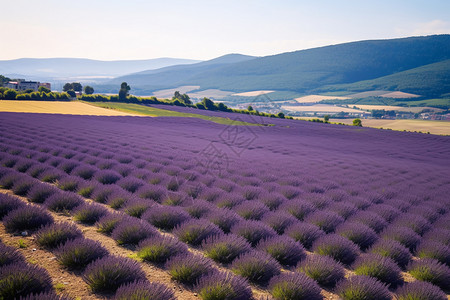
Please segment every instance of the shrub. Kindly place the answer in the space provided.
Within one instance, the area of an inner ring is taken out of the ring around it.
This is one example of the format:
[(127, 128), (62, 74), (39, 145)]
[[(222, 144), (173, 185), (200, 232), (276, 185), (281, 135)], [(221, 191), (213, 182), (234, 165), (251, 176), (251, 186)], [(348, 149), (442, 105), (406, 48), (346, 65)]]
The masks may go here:
[(244, 220), (232, 226), (230, 232), (243, 237), (253, 246), (255, 246), (262, 239), (277, 235), (273, 229), (266, 225), (260, 222), (253, 220)]
[(446, 300), (448, 299), (446, 294), (436, 286), (427, 282), (421, 281), (413, 281), (415, 282), (410, 282), (399, 288), (396, 292), (396, 299), (399, 300)]
[(410, 228), (416, 232), (417, 234), (421, 235), (431, 227), (430, 223), (424, 218), (418, 215), (405, 213), (396, 218), (392, 224), (392, 226), (396, 226), (400, 227), (402, 226)]
[(284, 236), (274, 236), (262, 240), (257, 244), (257, 249), (265, 252), (269, 254), (281, 264), (287, 266), (291, 266), (295, 265), (302, 259), (306, 256), (303, 247), (292, 239), (288, 237)]
[(3, 223), (7, 231), (11, 232), (34, 231), (38, 229), (42, 226), (53, 223), (53, 219), (51, 215), (41, 208), (35, 207), (30, 205), (26, 205), (18, 209), (12, 211), (6, 215), (3, 219)]
[(0, 254), (1, 252), (0, 259), (0, 269), (10, 264), (17, 264), (25, 261), (24, 257), (14, 248), (5, 245), (0, 242)]
[(242, 218), (235, 213), (235, 212), (228, 209), (216, 209), (212, 211), (205, 218), (209, 220), (209, 221), (216, 225), (226, 233), (229, 233), (233, 225), (240, 221), (242, 221)]
[(94, 181), (88, 181), (90, 182), (84, 181), (80, 181), (80, 182), (76, 190), (79, 195), (86, 198), (90, 198), (94, 191), (100, 184)]
[(176, 239), (168, 236), (156, 235), (153, 237), (151, 237), (140, 242), (137, 248), (137, 256), (146, 261), (157, 263), (162, 263), (167, 261), (170, 257), (184, 253), (186, 253), (188, 250), (187, 246)]
[(300, 191), (299, 189), (295, 187), (286, 186), (281, 188), (280, 193), (289, 200), (291, 200), (300, 195)]
[(81, 237), (67, 241), (65, 244), (61, 244), (55, 251), (55, 255), (60, 264), (70, 269), (82, 269), (92, 262), (107, 255), (108, 255), (108, 251), (97, 241), (95, 241)]
[(111, 236), (119, 245), (130, 244), (138, 244), (140, 241), (155, 235), (158, 232), (155, 228), (146, 222), (135, 218), (129, 217), (130, 218), (125, 218), (117, 224), (111, 234)]
[(76, 177), (68, 176), (67, 176), (57, 181), (57, 187), (62, 190), (64, 191), (68, 191), (72, 192), (76, 191), (79, 185), (82, 180)]
[(84, 203), (84, 200), (80, 196), (73, 194), (69, 192), (61, 192), (63, 193), (58, 193), (48, 197), (44, 204), (49, 210), (60, 213), (66, 213), (71, 212), (75, 208), (80, 205)]
[(272, 211), (276, 210), (283, 202), (284, 198), (285, 199), (282, 195), (274, 193), (269, 193), (261, 196), (258, 200), (265, 205)]
[(386, 285), (382, 283), (376, 279), (368, 276), (362, 275), (357, 275), (341, 281), (337, 284), (336, 289), (336, 293), (344, 300), (358, 300), (362, 299), (367, 300), (391, 300), (392, 298)]
[(395, 261), (402, 269), (408, 264), (412, 257), (408, 249), (398, 242), (397, 241), (380, 239), (370, 248), (367, 252), (381, 255), (385, 257), (388, 257)]
[(171, 206), (185, 206), (192, 203), (192, 199), (191, 199), (180, 193), (174, 192), (170, 192), (170, 191), (166, 193), (168, 194), (163, 195), (160, 200), (161, 204)]
[(373, 212), (377, 214), (383, 218), (388, 222), (390, 222), (396, 217), (401, 214), (400, 210), (390, 205), (384, 204), (376, 204), (378, 205), (373, 205), (368, 208), (367, 211)]
[(261, 221), (272, 228), (279, 234), (283, 234), (285, 229), (289, 226), (299, 221), (295, 218), (293, 216), (286, 212), (280, 211), (276, 211), (278, 212), (269, 212), (263, 215)]
[(408, 210), (408, 214), (414, 214), (423, 217), (430, 222), (434, 222), (438, 217), (439, 213), (436, 209), (430, 208), (426, 202), (418, 205), (416, 205), (412, 207)]
[(241, 277), (235, 276), (227, 272), (215, 272), (210, 274), (203, 276), (199, 279), (195, 287), (195, 288), (202, 300), (243, 300), (252, 299), (252, 293), (251, 289), (248, 285), (247, 281)]
[(41, 174), (49, 169), (49, 168), (44, 165), (40, 164), (36, 164), (34, 165), (28, 169), (26, 173), (32, 177), (34, 178), (38, 178)]
[(37, 184), (32, 187), (28, 192), (27, 197), (30, 202), (37, 203), (43, 203), (46, 199), (54, 194), (59, 191), (54, 187), (49, 185), (41, 184)]
[(378, 238), (378, 237), (374, 230), (367, 226), (359, 223), (345, 222), (337, 227), (336, 234), (340, 235), (348, 239), (353, 242), (359, 246), (361, 250), (364, 250), (371, 246)]
[(186, 243), (196, 246), (201, 244), (203, 240), (204, 240), (210, 236), (215, 235), (222, 233), (221, 229), (217, 226), (209, 222), (210, 221), (193, 219), (185, 222), (175, 227), (173, 234), (177, 236), (180, 240)]
[(102, 171), (98, 171), (95, 175), (95, 179), (99, 182), (106, 185), (116, 183), (121, 177), (122, 176), (118, 173), (114, 171), (110, 170), (100, 170)]
[(251, 186), (247, 186), (243, 188), (242, 195), (246, 200), (251, 200), (256, 199), (259, 195), (261, 191), (259, 188), (256, 188)]
[(58, 170), (52, 169), (48, 169), (44, 171), (39, 175), (39, 179), (44, 182), (50, 183), (54, 183), (56, 182), (66, 174)]
[(306, 249), (310, 249), (314, 241), (325, 234), (325, 232), (315, 225), (304, 222), (300, 222), (294, 224), (290, 226), (285, 230), (284, 234), (290, 237), (296, 241), (301, 243)]
[(437, 241), (442, 243), (447, 246), (450, 246), (450, 230), (445, 229), (441, 228), (436, 228), (427, 232), (423, 237), (424, 240)]
[(90, 287), (93, 292), (115, 292), (121, 285), (140, 280), (146, 280), (145, 273), (141, 270), (140, 265), (137, 261), (127, 258), (112, 256), (107, 256), (96, 260), (87, 266), (83, 274), (83, 278)]
[(112, 214), (107, 214), (101, 218), (99, 220), (96, 224), (98, 232), (100, 232), (108, 235), (112, 233), (112, 232), (120, 221), (125, 218), (120, 214), (116, 213), (110, 213)]
[(28, 265), (21, 263), (16, 264), (11, 264), (1, 268), (0, 271), (0, 299), (13, 299), (33, 293), (49, 292), (52, 291), (52, 280), (46, 270), (35, 265)]
[(389, 284), (394, 287), (403, 282), (400, 268), (397, 265), (393, 260), (387, 257), (382, 256), (378, 254), (366, 254), (357, 258), (352, 267), (356, 275), (365, 275), (373, 277), (384, 283)]
[(337, 226), (343, 222), (344, 222), (344, 218), (333, 212), (329, 211), (317, 211), (310, 214), (305, 218), (305, 222), (307, 222), (313, 224), (317, 226), (325, 232), (328, 233), (333, 232)]
[(435, 241), (423, 241), (417, 248), (416, 252), (416, 256), (420, 258), (430, 258), (438, 260), (438, 261), (447, 265), (450, 266), (450, 248), (443, 244), (439, 242)]
[(23, 178), (14, 182), (14, 183), (11, 189), (12, 189), (13, 193), (20, 196), (25, 196), (33, 186), (37, 183), (35, 179), (29, 178)]
[(277, 300), (319, 300), (323, 299), (320, 288), (315, 281), (310, 278), (304, 274), (300, 273), (284, 273), (274, 277), (270, 280), (268, 288), (273, 297)]
[(113, 296), (113, 300), (127, 300), (131, 299), (154, 300), (176, 300), (176, 298), (173, 291), (164, 284), (156, 283), (154, 282), (150, 283), (146, 281), (136, 281), (134, 282), (122, 285), (118, 288), (114, 297)]
[(243, 253), (250, 251), (251, 246), (244, 238), (231, 234), (226, 235), (218, 235), (212, 236), (204, 240), (202, 244), (202, 248), (206, 256), (212, 259), (217, 262), (224, 263), (229, 263), (237, 257)]
[(127, 200), (133, 197), (132, 195), (126, 192), (116, 192), (107, 196), (107, 205), (114, 209), (120, 209), (124, 204)]
[(365, 211), (360, 211), (355, 214), (351, 216), (348, 220), (352, 222), (361, 223), (368, 226), (373, 229), (377, 233), (387, 226), (387, 222), (381, 217), (377, 214), (373, 212)]
[(146, 211), (152, 206), (155, 204), (153, 201), (145, 200), (146, 199), (132, 198), (125, 203), (123, 210), (126, 214), (133, 217), (140, 218), (145, 211)]
[(170, 207), (164, 206), (156, 205), (149, 209), (142, 215), (142, 219), (147, 221), (154, 226), (161, 229), (166, 230), (172, 230), (173, 228), (190, 219), (190, 215), (181, 208), (177, 207)]
[(412, 251), (414, 250), (421, 239), (421, 237), (415, 232), (411, 229), (407, 227), (388, 226), (380, 235), (383, 239), (393, 240), (397, 241)]
[(249, 220), (249, 219), (254, 220), (260, 220), (263, 215), (269, 211), (269, 210), (265, 205), (260, 202), (254, 201), (245, 201), (240, 204), (234, 207), (233, 210), (239, 215), (243, 218)]
[[(58, 168), (59, 169), (63, 171), (68, 174), (70, 174), (78, 165), (77, 163), (70, 161), (66, 161), (68, 162), (64, 162), (59, 165)], [(88, 177), (87, 179), (89, 179)]]
[(335, 202), (333, 203), (327, 207), (328, 210), (336, 213), (345, 219), (346, 219), (352, 215), (358, 210), (354, 204), (345, 202)]
[(447, 266), (434, 259), (427, 258), (413, 261), (408, 265), (407, 270), (412, 276), (418, 280), (426, 281), (438, 286), (443, 289), (446, 290), (450, 288), (450, 268)]
[(252, 251), (242, 254), (232, 262), (231, 266), (231, 270), (235, 273), (247, 279), (252, 282), (262, 284), (267, 282), (271, 278), (276, 275), (280, 274), (281, 267), (279, 263), (271, 256), (263, 252)]
[(304, 273), (309, 277), (317, 281), (321, 286), (330, 287), (334, 287), (336, 284), (338, 282), (344, 278), (345, 274), (344, 266), (340, 263), (336, 261), (332, 258), (328, 256), (316, 255), (308, 255), (306, 259), (300, 262), (297, 266), (297, 270)]
[(185, 208), (185, 209), (189, 214), (192, 217), (197, 219), (201, 218), (212, 211), (212, 210), (216, 208), (214, 205), (206, 201), (202, 200), (196, 200), (193, 204)]
[(1, 220), (8, 214), (12, 211), (17, 209), (21, 209), (27, 205), (23, 201), (16, 197), (1, 193), (0, 194), (0, 220)]
[(125, 190), (131, 193), (134, 193), (146, 183), (141, 180), (136, 178), (130, 177), (126, 177), (121, 179), (116, 183), (116, 184), (123, 188)]
[(160, 187), (151, 185), (147, 185), (142, 187), (136, 192), (141, 198), (155, 200), (153, 201), (159, 202), (161, 201), (166, 193), (166, 190)]
[(15, 168), (18, 172), (25, 173), (32, 165), (33, 167), (33, 162), (32, 162), (28, 160), (20, 160), (16, 163)]
[(81, 205), (74, 209), (72, 213), (75, 220), (85, 224), (87, 224), (91, 225), (98, 221), (100, 218), (107, 214), (107, 210), (104, 206), (97, 204), (86, 203), (82, 205)]
[(21, 180), (19, 179), (23, 178), (20, 173), (12, 172), (8, 172), (0, 178), (0, 188), (7, 189), (11, 189), (16, 181)]
[(355, 259), (359, 253), (359, 247), (355, 244), (349, 240), (339, 235), (335, 234), (328, 234), (330, 235), (325, 235), (319, 238), (313, 243), (312, 250), (316, 253), (322, 255), (327, 255), (344, 264), (347, 265), (351, 264)]
[(294, 216), (296, 218), (301, 221), (309, 214), (315, 210), (315, 208), (309, 203), (305, 201), (296, 199), (298, 200), (286, 201), (281, 205), (280, 206), (280, 210), (283, 210)]
[(69, 300), (71, 299), (64, 296), (58, 295), (52, 291), (50, 292), (41, 292), (43, 293), (30, 294), (26, 296), (18, 298), (20, 299), (18, 300)]
[(224, 196), (217, 195), (217, 196), (214, 201), (215, 205), (220, 208), (224, 208), (231, 209), (236, 206), (245, 201), (244, 200), (243, 198), (233, 194), (228, 194)]
[(76, 238), (82, 236), (82, 233), (74, 224), (58, 222), (59, 223), (55, 223), (47, 225), (38, 230), (35, 235), (35, 241), (41, 246), (47, 248), (52, 249), (67, 241), (67, 240)]
[(195, 283), (201, 276), (211, 272), (214, 270), (212, 261), (202, 255), (195, 255), (188, 253), (172, 257), (167, 261), (165, 266), (173, 279), (178, 281), (182, 283), (191, 285)]

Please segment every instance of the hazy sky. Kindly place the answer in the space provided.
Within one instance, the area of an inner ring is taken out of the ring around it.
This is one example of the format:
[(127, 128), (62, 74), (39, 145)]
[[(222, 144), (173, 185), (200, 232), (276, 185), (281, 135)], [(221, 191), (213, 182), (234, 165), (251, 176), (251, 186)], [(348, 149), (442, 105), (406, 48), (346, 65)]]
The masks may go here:
[(80, 0), (76, 1), (56, 0), (0, 0), (0, 60), (28, 57), (75, 57), (107, 60), (126, 59), (143, 59), (161, 57), (208, 59), (229, 53), (238, 53), (261, 56), (343, 42), (368, 39), (377, 39), (445, 33), (450, 33), (450, 0), (297, 0), (226, 0), (222, 1), (210, 0), (179, 1), (175, 0), (156, 1), (148, 0)]

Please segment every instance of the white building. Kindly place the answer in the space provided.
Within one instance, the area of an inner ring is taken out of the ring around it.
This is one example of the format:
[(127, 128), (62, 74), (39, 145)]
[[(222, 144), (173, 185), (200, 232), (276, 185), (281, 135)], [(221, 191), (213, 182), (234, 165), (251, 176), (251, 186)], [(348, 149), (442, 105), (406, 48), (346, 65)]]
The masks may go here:
[(23, 91), (31, 89), (31, 90), (36, 91), (37, 91), (40, 86), (44, 86), (50, 89), (51, 89), (51, 84), (49, 83), (42, 83), (35, 81), (27, 81), (24, 79), (18, 79), (15, 81), (11, 81), (6, 84), (6, 87), (18, 91)]

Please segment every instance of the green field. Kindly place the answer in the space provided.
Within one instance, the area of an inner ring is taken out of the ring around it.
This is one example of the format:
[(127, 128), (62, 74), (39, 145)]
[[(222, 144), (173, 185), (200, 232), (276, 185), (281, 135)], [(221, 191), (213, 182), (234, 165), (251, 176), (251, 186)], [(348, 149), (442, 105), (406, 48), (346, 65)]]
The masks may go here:
[(235, 119), (239, 119), (239, 114), (232, 115), (236, 118), (211, 117), (193, 113), (183, 113), (169, 110), (161, 109), (143, 105), (136, 104), (122, 103), (115, 103), (97, 102), (93, 103), (89, 102), (83, 102), (90, 105), (119, 111), (129, 113), (146, 116), (159, 117), (188, 117), (201, 119), (213, 122), (220, 124), (229, 125), (261, 126), (261, 124), (257, 124), (251, 123), (235, 120)]

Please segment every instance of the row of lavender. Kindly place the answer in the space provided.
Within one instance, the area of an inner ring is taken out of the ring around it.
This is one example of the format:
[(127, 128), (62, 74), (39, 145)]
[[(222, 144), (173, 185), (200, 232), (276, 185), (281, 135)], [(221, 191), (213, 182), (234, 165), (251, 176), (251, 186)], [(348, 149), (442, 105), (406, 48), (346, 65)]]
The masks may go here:
[[(226, 223), (232, 224), (240, 220), (240, 226), (244, 228), (240, 235), (245, 236), (248, 241), (261, 250), (265, 250), (273, 248), (271, 244), (280, 244), (280, 241), (275, 239), (274, 229), (279, 233), (283, 233), (302, 241), (307, 248), (309, 242), (301, 240), (306, 234), (312, 236), (311, 244), (317, 236), (309, 233), (312, 231), (323, 235), (323, 231), (330, 233), (336, 230), (336, 232), (346, 236), (343, 232), (348, 232), (353, 238), (347, 236), (347, 238), (359, 241), (358, 245), (363, 249), (367, 249), (376, 237), (372, 231), (378, 232), (383, 229), (395, 214), (399, 214), (398, 210), (393, 209), (393, 206), (400, 207), (402, 211), (406, 211), (410, 206), (422, 202), (421, 198), (404, 199), (410, 201), (398, 201), (394, 204), (391, 198), (396, 196), (392, 194), (392, 190), (388, 190), (384, 195), (375, 195), (376, 197), (366, 199), (361, 196), (368, 196), (360, 193), (357, 196), (358, 189), (351, 189), (347, 192), (339, 191), (337, 187), (328, 181), (326, 184), (321, 185), (317, 183), (304, 189), (299, 189), (299, 176), (292, 179), (284, 177), (282, 181), (287, 181), (292, 187), (288, 187), (278, 184), (271, 184), (270, 178), (262, 178), (259, 180), (253, 180), (251, 172), (235, 178), (237, 183), (238, 182), (250, 185), (250, 187), (246, 187), (244, 191), (239, 191), (240, 195), (223, 201), (225, 205), (212, 198), (216, 197), (220, 198), (220, 194), (229, 189), (231, 193), (235, 187), (239, 188), (234, 181), (228, 181), (219, 188), (215, 187), (217, 182), (213, 182), (204, 184), (203, 188), (207, 187), (207, 193), (200, 194), (200, 197), (210, 201), (219, 206), (228, 207), (233, 208), (240, 216), (229, 212), (228, 217), (222, 218), (223, 210), (217, 211), (216, 221), (224, 231), (231, 230), (239, 235), (239, 229), (233, 228), (226, 228)], [(214, 207), (203, 201), (188, 199), (178, 199), (180, 195), (172, 192), (169, 198), (169, 202), (163, 202), (168, 199), (152, 199), (165, 204), (178, 204), (186, 207), (181, 210), (189, 212), (191, 217), (208, 217), (213, 213)], [(336, 240), (335, 244), (344, 244), (343, 250), (347, 250), (353, 247), (353, 252), (349, 257), (336, 254), (335, 258), (345, 263), (349, 264), (355, 257), (358, 254), (359, 250), (338, 237), (332, 237)], [(287, 264), (291, 265), (303, 257), (296, 243), (292, 249), (292, 241), (288, 239), (284, 239), (284, 251), (288, 252), (294, 248), (298, 258), (292, 258)], [(438, 217), (440, 213), (445, 213), (442, 205), (434, 204), (433, 210), (426, 213), (430, 221), (434, 221)], [(265, 199), (262, 194), (265, 192), (259, 188), (262, 184), (265, 189), (272, 190), (271, 196), (278, 196)], [(405, 224), (412, 224), (416, 221), (412, 215), (413, 211), (409, 211), (406, 219)], [(357, 232), (361, 226), (354, 225), (355, 222), (369, 223), (369, 230), (366, 228)], [(211, 241), (209, 247), (206, 242), (204, 249), (224, 242), (217, 238), (218, 241)], [(108, 155), (110, 160), (115, 155), (107, 152), (108, 146), (103, 152), (96, 155)], [(374, 212), (380, 215), (387, 215), (384, 224), (379, 218), (376, 218)], [(282, 193), (276, 194), (272, 192), (280, 187), (287, 189)], [(257, 232), (262, 231), (263, 236), (259, 238), (257, 234), (255, 240), (252, 240), (254, 232)], [(285, 214), (286, 212), (296, 217), (308, 223), (300, 222)], [(441, 220), (432, 224), (445, 224), (445, 217), (441, 217)], [(404, 233), (393, 232), (391, 235), (403, 237)], [(211, 227), (210, 224), (197, 224), (197, 227)], [(159, 158), (163, 160), (171, 158), (158, 154)], [(413, 236), (416, 245), (421, 237)], [(320, 254), (319, 248), (312, 244), (314, 250)], [(323, 243), (326, 245), (330, 239), (329, 234)], [(430, 226), (427, 221), (420, 220), (423, 225)], [(445, 239), (445, 230), (441, 232), (441, 239)], [(263, 225), (259, 220), (270, 225), (273, 229)], [(166, 208), (152, 203), (150, 204), (161, 209)], [(327, 199), (330, 195), (330, 189), (335, 198)], [(424, 209), (416, 209), (418, 213), (422, 214)], [(140, 161), (141, 167), (145, 169), (147, 166)], [(349, 194), (354, 197), (347, 199), (343, 198)], [(242, 241), (238, 241), (241, 245), (236, 248), (244, 247)], [(402, 224), (401, 220), (396, 220), (394, 223)], [(233, 242), (237, 237), (227, 238)], [(315, 227), (312, 224), (318, 225), (322, 231)], [(386, 200), (389, 200), (389, 206), (385, 205)], [(243, 221), (241, 218), (250, 219), (250, 221)], [(386, 248), (385, 246), (379, 246), (380, 250)], [(430, 238), (436, 235), (428, 233)], [(428, 200), (427, 204), (432, 203), (436, 202)], [(269, 209), (278, 210), (270, 213)], [(355, 211), (359, 216), (354, 218)], [(127, 163), (134, 163), (132, 159)], [(270, 238), (267, 242), (264, 238)], [(118, 181), (122, 180), (115, 176)], [(265, 206), (259, 204), (261, 201)], [(257, 245), (259, 240), (263, 241)], [(198, 172), (199, 176), (204, 175)], [(391, 230), (395, 231), (396, 226)], [(173, 211), (173, 209), (167, 209), (166, 210)], [(372, 212), (372, 214), (367, 214), (367, 212)], [(182, 236), (179, 232), (177, 236)], [(219, 195), (214, 196), (215, 192)], [(150, 198), (159, 198), (151, 196)], [(249, 226), (254, 228), (248, 229)], [(164, 166), (163, 162), (160, 166)], [(172, 176), (177, 178), (180, 176)], [(97, 179), (101, 177), (93, 177)], [(166, 190), (170, 187), (166, 186)], [(164, 191), (161, 187), (160, 191)], [(353, 222), (346, 222), (349, 220)], [(319, 238), (315, 243), (321, 239)], [(136, 159), (142, 159), (134, 157)], [(307, 227), (307, 229), (301, 227)]]

